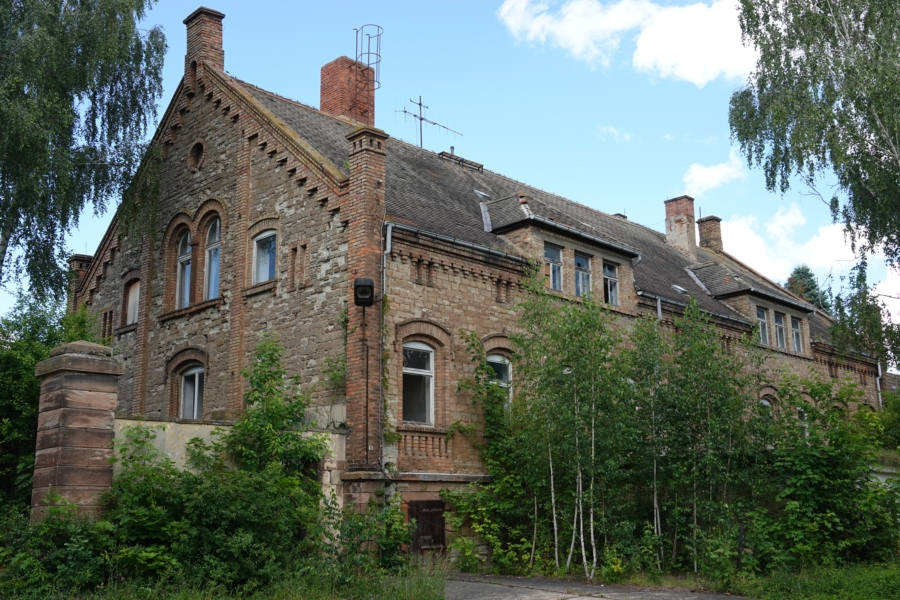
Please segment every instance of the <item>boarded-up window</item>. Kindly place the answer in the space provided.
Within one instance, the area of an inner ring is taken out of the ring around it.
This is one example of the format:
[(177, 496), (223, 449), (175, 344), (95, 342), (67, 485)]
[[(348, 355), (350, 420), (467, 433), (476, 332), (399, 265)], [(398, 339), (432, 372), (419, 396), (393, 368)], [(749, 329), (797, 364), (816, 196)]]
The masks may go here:
[(408, 506), (410, 520), (415, 520), (416, 527), (413, 539), (413, 548), (416, 553), (439, 551), (445, 549), (445, 540), (444, 503), (440, 500), (434, 501), (411, 501)]

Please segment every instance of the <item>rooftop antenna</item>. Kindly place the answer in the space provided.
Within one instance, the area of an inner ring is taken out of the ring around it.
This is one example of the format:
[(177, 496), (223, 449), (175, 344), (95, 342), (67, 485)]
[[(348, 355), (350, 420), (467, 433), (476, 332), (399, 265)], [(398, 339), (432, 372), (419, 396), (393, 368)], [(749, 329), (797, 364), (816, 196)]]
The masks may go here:
[(448, 127), (442, 124), (438, 123), (423, 116), (423, 109), (428, 109), (429, 107), (422, 102), (422, 98), (420, 95), (417, 101), (410, 98), (410, 103), (418, 107), (418, 114), (407, 110), (406, 107), (397, 112), (402, 112), (406, 116), (410, 116), (418, 120), (419, 132), (419, 146), (423, 148), (423, 122), (440, 127), (452, 133), (462, 136), (463, 134)]

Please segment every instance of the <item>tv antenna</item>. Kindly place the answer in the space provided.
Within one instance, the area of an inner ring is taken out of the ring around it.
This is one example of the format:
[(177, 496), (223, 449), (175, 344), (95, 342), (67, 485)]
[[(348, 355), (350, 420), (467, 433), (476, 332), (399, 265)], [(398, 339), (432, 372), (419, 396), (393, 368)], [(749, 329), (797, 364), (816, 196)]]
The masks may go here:
[(423, 116), (423, 109), (428, 109), (429, 107), (422, 102), (422, 98), (420, 95), (417, 101), (410, 98), (410, 103), (418, 107), (418, 114), (417, 114), (406, 109), (406, 107), (399, 111), (405, 116), (410, 116), (413, 118), (418, 120), (419, 132), (419, 146), (423, 148), (423, 122), (440, 127), (452, 133), (462, 136), (463, 134), (448, 127), (442, 124), (429, 119)]

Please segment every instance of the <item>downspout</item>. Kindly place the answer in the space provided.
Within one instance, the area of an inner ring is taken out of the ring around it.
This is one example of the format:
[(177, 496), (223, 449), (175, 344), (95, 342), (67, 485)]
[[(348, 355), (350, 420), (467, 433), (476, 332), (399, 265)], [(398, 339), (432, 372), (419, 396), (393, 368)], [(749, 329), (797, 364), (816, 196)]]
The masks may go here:
[(379, 363), (380, 367), (378, 377), (382, 379), (379, 386), (380, 394), (380, 408), (381, 414), (378, 420), (378, 433), (380, 437), (379, 446), (381, 450), (381, 457), (379, 457), (379, 464), (388, 481), (390, 481), (390, 475), (385, 468), (384, 461), (384, 420), (386, 416), (385, 405), (385, 390), (383, 385), (385, 352), (385, 326), (384, 321), (385, 317), (384, 302), (387, 295), (387, 258), (392, 250), (392, 235), (394, 223), (387, 223), (383, 222), (383, 228), (385, 244), (385, 248), (382, 255), (381, 282), (382, 297), (379, 324)]
[(882, 382), (883, 374), (880, 359), (877, 362), (876, 390), (877, 394), (878, 406), (880, 410), (884, 409), (882, 393)]

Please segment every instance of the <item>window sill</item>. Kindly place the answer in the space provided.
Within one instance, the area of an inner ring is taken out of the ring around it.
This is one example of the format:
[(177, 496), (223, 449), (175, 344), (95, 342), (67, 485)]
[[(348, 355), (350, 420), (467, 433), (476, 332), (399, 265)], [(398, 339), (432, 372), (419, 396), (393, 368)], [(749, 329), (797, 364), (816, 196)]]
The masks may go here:
[(243, 293), (245, 298), (251, 297), (260, 294), (270, 291), (274, 294), (277, 280), (273, 279), (267, 281), (255, 284), (254, 285), (244, 289)]
[(407, 422), (401, 422), (396, 428), (396, 432), (410, 432), (419, 433), (442, 434), (447, 434), (449, 429), (441, 428), (435, 426), (421, 423)]
[(162, 323), (182, 317), (188, 317), (212, 307), (217, 307), (224, 302), (221, 296), (213, 299), (207, 300), (197, 304), (191, 305), (185, 308), (175, 310), (164, 314), (158, 317), (158, 322)]
[(137, 322), (136, 322), (121, 326), (113, 332), (116, 337), (129, 333), (137, 329)]

